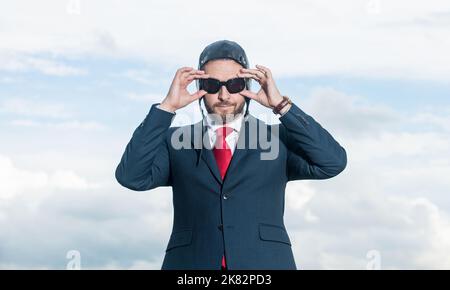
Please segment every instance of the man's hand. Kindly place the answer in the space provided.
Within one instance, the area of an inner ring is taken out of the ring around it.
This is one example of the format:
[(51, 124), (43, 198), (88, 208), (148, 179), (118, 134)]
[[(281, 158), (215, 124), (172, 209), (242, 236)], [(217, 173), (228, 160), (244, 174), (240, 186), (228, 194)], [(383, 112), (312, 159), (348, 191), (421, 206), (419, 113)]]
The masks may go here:
[(194, 101), (199, 99), (207, 93), (205, 90), (199, 90), (193, 94), (190, 94), (187, 88), (190, 83), (195, 79), (205, 78), (205, 79), (210, 77), (202, 70), (196, 70), (191, 67), (183, 67), (178, 69), (176, 73), (168, 93), (164, 100), (160, 103), (160, 108), (173, 112), (181, 108), (186, 106)]
[(278, 89), (273, 78), (271, 71), (267, 68), (260, 65), (256, 65), (257, 69), (248, 69), (242, 68), (240, 73), (237, 74), (238, 77), (242, 77), (251, 78), (255, 80), (260, 84), (261, 88), (258, 93), (254, 93), (248, 90), (243, 90), (240, 94), (255, 100), (261, 104), (267, 107), (272, 109), (281, 102), (283, 98)]

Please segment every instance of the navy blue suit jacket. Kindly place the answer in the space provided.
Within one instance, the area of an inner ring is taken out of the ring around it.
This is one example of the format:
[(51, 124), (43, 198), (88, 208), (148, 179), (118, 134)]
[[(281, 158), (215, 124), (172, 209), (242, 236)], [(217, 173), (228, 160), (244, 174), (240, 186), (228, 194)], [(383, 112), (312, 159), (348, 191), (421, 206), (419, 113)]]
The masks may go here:
[[(320, 124), (293, 103), (289, 111), (279, 118), (281, 124), (269, 125), (249, 114), (243, 123), (236, 148), (224, 180), (222, 180), (210, 146), (203, 146), (202, 135), (207, 133), (201, 122), (183, 127), (170, 127), (174, 114), (160, 109), (154, 103), (145, 119), (135, 130), (116, 169), (115, 176), (120, 184), (132, 190), (143, 191), (162, 186), (171, 186), (173, 191), (174, 218), (172, 232), (168, 242), (162, 269), (220, 269), (222, 253), (226, 253), (227, 269), (297, 269), (292, 252), (290, 239), (284, 224), (285, 188), (288, 181), (306, 179), (327, 179), (335, 176), (345, 169), (347, 161), (346, 151)], [(266, 145), (254, 144), (249, 137), (256, 127), (259, 136), (266, 135), (265, 139), (278, 144), (277, 158), (261, 158), (261, 153), (270, 151)], [(174, 139), (190, 145), (180, 149), (173, 145)], [(246, 148), (239, 148), (239, 144), (244, 144)]]

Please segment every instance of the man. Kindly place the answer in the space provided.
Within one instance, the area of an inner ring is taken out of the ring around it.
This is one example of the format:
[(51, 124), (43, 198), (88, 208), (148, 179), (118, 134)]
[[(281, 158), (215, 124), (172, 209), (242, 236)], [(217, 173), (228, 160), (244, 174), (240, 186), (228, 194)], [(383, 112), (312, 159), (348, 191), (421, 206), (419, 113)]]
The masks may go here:
[[(258, 65), (251, 70), (243, 48), (233, 41), (221, 40), (208, 45), (200, 55), (198, 70), (185, 66), (177, 71), (167, 95), (161, 103), (153, 105), (145, 119), (135, 131), (116, 170), (116, 178), (121, 185), (133, 190), (143, 191), (162, 186), (171, 186), (173, 190), (174, 219), (172, 232), (167, 246), (162, 269), (297, 269), (291, 248), (291, 242), (283, 222), (286, 183), (291, 180), (310, 179), (327, 179), (335, 176), (346, 168), (346, 152), (330, 134), (286, 96), (281, 96), (269, 68)], [(208, 114), (196, 124), (174, 128), (170, 126), (176, 111), (197, 100), (203, 100)], [(268, 125), (248, 113), (248, 106), (251, 98), (279, 115), (280, 124)], [(251, 78), (262, 86), (257, 94), (249, 90)], [(192, 94), (187, 91), (187, 87), (195, 79), (199, 90)]]

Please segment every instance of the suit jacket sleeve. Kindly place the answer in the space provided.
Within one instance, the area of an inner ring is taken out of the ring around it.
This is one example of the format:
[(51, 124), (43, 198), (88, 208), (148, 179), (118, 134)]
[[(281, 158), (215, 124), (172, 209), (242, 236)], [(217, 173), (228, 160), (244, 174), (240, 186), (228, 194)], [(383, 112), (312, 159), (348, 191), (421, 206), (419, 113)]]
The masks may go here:
[(347, 163), (347, 158), (345, 149), (317, 122), (293, 103), (291, 108), (283, 115), (278, 119), (281, 121), (280, 130), (280, 136), (288, 149), (287, 160), (287, 166), (288, 180), (309, 179), (325, 179), (333, 177), (343, 171)]
[(148, 190), (161, 186), (171, 186), (169, 154), (168, 145), (169, 128), (175, 114), (158, 108), (154, 103), (145, 119), (135, 130), (115, 171), (115, 176), (118, 182), (123, 186), (133, 190), (140, 191)]

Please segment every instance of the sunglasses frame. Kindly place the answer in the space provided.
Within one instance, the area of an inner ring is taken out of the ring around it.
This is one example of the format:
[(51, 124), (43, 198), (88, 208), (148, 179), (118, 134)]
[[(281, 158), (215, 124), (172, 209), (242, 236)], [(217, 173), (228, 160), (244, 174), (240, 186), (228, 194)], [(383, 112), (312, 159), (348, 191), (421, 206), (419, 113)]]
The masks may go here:
[[(219, 85), (219, 89), (215, 92), (210, 92), (206, 91), (210, 94), (214, 94), (219, 92), (222, 86), (225, 86), (229, 92), (228, 84), (230, 84), (231, 86), (231, 81), (238, 79), (243, 79), (244, 81), (244, 88), (240, 91), (234, 93), (238, 93), (242, 91), (247, 88), (247, 79), (242, 77), (235, 77), (237, 78), (232, 78), (226, 81), (223, 81), (223, 82), (214, 78), (200, 79), (200, 89), (203, 89), (203, 82), (207, 81), (208, 80), (212, 80), (216, 81)], [(232, 93), (231, 91), (230, 93)]]

